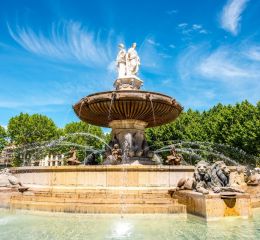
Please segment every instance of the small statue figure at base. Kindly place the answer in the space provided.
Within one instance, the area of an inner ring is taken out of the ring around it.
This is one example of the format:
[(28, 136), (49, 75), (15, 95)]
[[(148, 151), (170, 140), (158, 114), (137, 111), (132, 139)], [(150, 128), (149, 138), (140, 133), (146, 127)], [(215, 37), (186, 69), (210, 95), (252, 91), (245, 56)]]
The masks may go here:
[(255, 169), (253, 170), (249, 170), (248, 168), (248, 172), (246, 178), (246, 184), (250, 186), (258, 186), (260, 183), (260, 173), (257, 173), (259, 172)]
[(68, 165), (78, 165), (82, 163), (78, 160), (77, 156), (77, 152), (75, 148), (72, 148), (69, 153), (70, 153), (71, 157), (70, 156), (67, 160)]
[(21, 192), (27, 191), (29, 188), (24, 186), (20, 181), (20, 180), (13, 175), (7, 167), (0, 172), (0, 187), (12, 188), (16, 188)]
[(167, 156), (167, 158), (165, 162), (168, 165), (180, 165), (182, 160), (183, 160), (183, 157), (179, 154), (177, 152), (175, 148), (173, 147), (171, 150), (171, 155)]
[(87, 156), (86, 157), (84, 160), (84, 164), (87, 165), (98, 165), (98, 163), (97, 158), (95, 153), (94, 152), (92, 153)]
[(118, 144), (115, 144), (113, 149), (112, 150), (112, 155), (114, 159), (116, 162), (116, 163), (120, 163), (122, 160), (122, 150), (120, 149)]
[(121, 163), (122, 159), (122, 151), (119, 147), (119, 144), (114, 144), (114, 146), (111, 152), (111, 155), (109, 155), (103, 164), (105, 165), (109, 165), (110, 164), (115, 165)]
[(241, 166), (237, 166), (235, 171), (230, 174), (230, 186), (235, 187), (241, 188), (241, 189), (245, 190), (247, 185), (246, 186), (245, 175), (245, 167)]

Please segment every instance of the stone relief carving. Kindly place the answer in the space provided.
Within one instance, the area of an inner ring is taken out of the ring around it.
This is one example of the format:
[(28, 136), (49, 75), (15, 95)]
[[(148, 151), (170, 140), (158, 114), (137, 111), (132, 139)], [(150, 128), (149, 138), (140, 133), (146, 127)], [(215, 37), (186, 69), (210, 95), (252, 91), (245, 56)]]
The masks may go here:
[(23, 192), (28, 190), (29, 188), (24, 186), (19, 179), (12, 174), (8, 168), (4, 168), (6, 169), (1, 170), (0, 175), (0, 187), (4, 187), (11, 188), (13, 187), (18, 189), (18, 191)]
[(115, 143), (111, 151), (111, 154), (109, 155), (108, 156), (104, 163), (104, 165), (108, 165), (112, 164), (113, 165), (120, 164), (122, 160), (122, 150), (119, 145), (120, 144)]
[(186, 189), (189, 190), (193, 190), (203, 194), (207, 194), (211, 192), (215, 193), (232, 192), (244, 193), (240, 185), (233, 185), (230, 181), (230, 170), (223, 161), (219, 161), (215, 162), (212, 166), (209, 166), (207, 162), (201, 161), (196, 164), (194, 173), (193, 178), (184, 178), (180, 179), (177, 185), (177, 190), (182, 190)]
[(165, 162), (168, 165), (180, 165), (182, 160), (183, 160), (182, 156), (181, 155), (177, 153), (176, 149), (173, 147), (171, 150), (171, 154), (167, 156), (167, 158)]

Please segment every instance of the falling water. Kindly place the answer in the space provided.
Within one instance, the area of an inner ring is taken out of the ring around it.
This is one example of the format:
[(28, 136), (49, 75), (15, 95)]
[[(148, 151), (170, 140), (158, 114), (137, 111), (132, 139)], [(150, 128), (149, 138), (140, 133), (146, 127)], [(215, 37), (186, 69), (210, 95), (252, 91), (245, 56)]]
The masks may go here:
[(65, 141), (69, 138), (73, 136), (79, 136), (92, 137), (98, 140), (104, 144), (107, 148), (111, 149), (111, 148), (105, 141), (105, 140), (97, 136), (90, 133), (71, 133), (73, 134), (68, 134), (65, 136), (60, 137), (60, 138), (55, 140), (47, 141), (40, 143), (34, 143), (21, 146), (16, 149), (16, 153), (23, 156), (19, 159), (22, 159), (22, 166), (31, 165), (31, 160), (35, 159), (39, 159), (43, 158), (46, 154), (48, 154), (49, 150), (58, 146), (71, 146), (79, 148), (84, 149), (91, 152), (104, 152), (104, 149), (96, 149), (92, 146), (87, 145), (83, 145), (71, 142)]
[(112, 120), (111, 118), (112, 106), (114, 102), (115, 96), (116, 98), (116, 93), (114, 92), (112, 92), (111, 97), (110, 105), (108, 115), (108, 119), (109, 121)]
[(122, 169), (122, 185), (121, 183), (122, 188), (120, 194), (121, 210), (120, 215), (121, 213), (121, 218), (123, 218), (123, 215), (126, 211), (126, 203), (125, 199), (127, 196), (125, 191), (127, 187), (127, 179), (128, 181), (127, 174), (127, 170), (125, 166), (129, 159), (128, 155), (131, 148), (132, 137), (130, 133), (128, 133), (125, 135), (125, 139), (123, 143), (123, 147), (122, 164), (123, 162)]
[[(213, 159), (226, 161), (225, 162), (230, 165), (235, 165), (246, 164), (248, 163), (244, 161), (250, 159), (252, 159), (256, 162), (256, 157), (252, 156), (241, 150), (227, 145), (221, 144), (217, 144), (206, 142), (198, 142), (178, 141), (167, 141), (172, 143), (169, 145), (164, 146), (161, 148), (156, 150), (155, 153), (160, 153), (169, 152), (173, 147), (175, 148), (177, 152), (181, 153), (190, 157), (190, 164), (194, 164), (194, 162), (192, 162), (192, 158), (196, 162), (203, 159), (203, 160), (210, 161)], [(229, 156), (225, 155), (225, 150), (229, 150), (233, 155), (236, 154), (240, 157), (236, 160)]]
[(81, 103), (79, 113), (79, 117), (81, 117), (81, 114), (82, 108), (85, 102), (84, 103), (84, 98)]
[(156, 121), (155, 117), (154, 108), (151, 96), (149, 98), (151, 105), (153, 116), (154, 125), (156, 125)]

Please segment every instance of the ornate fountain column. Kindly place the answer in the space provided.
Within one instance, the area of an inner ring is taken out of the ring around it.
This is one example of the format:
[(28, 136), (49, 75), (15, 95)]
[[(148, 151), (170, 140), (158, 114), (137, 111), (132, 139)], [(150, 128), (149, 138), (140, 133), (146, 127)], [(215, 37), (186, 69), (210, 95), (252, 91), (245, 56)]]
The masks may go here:
[(145, 138), (144, 132), (145, 128), (148, 124), (148, 123), (144, 121), (131, 119), (126, 119), (128, 120), (114, 120), (109, 123), (109, 127), (113, 128), (111, 133), (112, 139), (113, 143), (114, 142), (118, 141), (118, 143), (123, 151), (128, 151), (128, 156), (131, 157), (146, 157), (148, 152), (148, 146), (146, 141)]

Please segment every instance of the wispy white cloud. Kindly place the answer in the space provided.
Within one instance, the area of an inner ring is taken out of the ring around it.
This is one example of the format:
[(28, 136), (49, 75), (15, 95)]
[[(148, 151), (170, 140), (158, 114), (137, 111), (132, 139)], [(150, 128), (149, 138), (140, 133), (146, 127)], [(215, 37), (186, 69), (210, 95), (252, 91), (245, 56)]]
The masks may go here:
[(26, 107), (33, 106), (33, 107), (37, 106), (39, 107), (49, 105), (63, 105), (64, 103), (63, 99), (61, 99), (50, 97), (52, 98), (46, 99), (34, 99), (30, 98), (25, 101), (22, 99), (16, 100), (18, 99), (6, 100), (0, 99), (0, 108), (6, 108), (17, 109), (22, 107)]
[[(180, 56), (178, 67), (179, 65), (180, 74), (183, 79), (190, 78), (192, 74), (196, 74), (205, 77), (205, 79), (211, 79), (220, 80), (226, 82), (230, 82), (232, 79), (238, 82), (241, 81), (246, 81), (249, 79), (258, 79), (260, 76), (260, 63), (257, 61), (250, 61), (249, 56), (242, 53), (245, 51), (241, 46), (236, 46), (236, 49), (232, 46), (222, 46), (210, 52), (210, 47), (206, 44), (191, 46), (185, 50), (185, 52)], [(252, 48), (248, 47), (248, 52)]]
[(252, 46), (248, 49), (244, 50), (246, 51), (244, 52), (247, 57), (252, 60), (259, 61), (260, 61), (260, 45), (256, 45), (258, 46)]
[(241, 100), (246, 99), (254, 101), (259, 100), (260, 84), (259, 80), (260, 78), (260, 62), (252, 59), (243, 52), (249, 52), (253, 44), (248, 45), (247, 51), (243, 45), (243, 44), (234, 46), (230, 45), (220, 46), (216, 49), (212, 49), (209, 44), (202, 44), (188, 47), (179, 57), (177, 67), (178, 73), (183, 83), (186, 88), (193, 88), (197, 91), (204, 94), (202, 95), (207, 99), (213, 99), (217, 96), (221, 96), (219, 102), (230, 97)]
[(228, 0), (227, 4), (224, 7), (221, 13), (220, 19), (221, 27), (227, 31), (228, 31), (234, 35), (237, 35), (238, 33), (239, 28), (241, 19), (242, 17), (241, 15), (243, 11), (244, 11), (249, 0)]
[(242, 78), (247, 79), (252, 79), (260, 77), (260, 72), (259, 68), (260, 66), (258, 63), (250, 64), (249, 66), (247, 59), (243, 59), (239, 56), (238, 56), (236, 51), (227, 47), (221, 47), (205, 58), (201, 62), (198, 67), (199, 73), (208, 78), (215, 78), (220, 79), (224, 81), (230, 81), (231, 79), (237, 82)]
[(113, 59), (116, 46), (113, 42), (120, 42), (111, 32), (104, 38), (101, 33), (97, 34), (88, 30), (88, 29), (77, 22), (70, 21), (57, 24), (53, 24), (48, 34), (39, 31), (37, 32), (29, 27), (23, 27), (17, 26), (14, 28), (8, 25), (8, 29), (11, 36), (14, 40), (26, 50), (34, 54), (50, 58), (55, 60), (75, 62), (91, 67), (95, 66), (96, 67), (108, 65)]
[(198, 24), (193, 24), (192, 27), (194, 30), (202, 29), (202, 25)]
[(166, 11), (167, 14), (170, 15), (177, 14), (178, 12), (178, 10), (177, 9), (174, 9)]
[(188, 26), (188, 24), (186, 23), (182, 23), (178, 24), (179, 29), (180, 28), (184, 28)]
[(146, 40), (149, 44), (156, 46), (160, 46), (160, 43), (154, 41), (153, 39), (149, 38)]
[(180, 30), (183, 35), (189, 35), (193, 33), (207, 34), (209, 32), (200, 24), (189, 24), (184, 22), (182, 23), (181, 23), (177, 25), (177, 29)]
[(160, 55), (164, 53), (162, 49), (163, 47), (151, 37), (146, 37), (141, 45), (138, 50), (139, 55), (141, 60), (141, 73), (143, 69), (144, 70), (153, 73), (159, 73), (163, 68), (163, 57), (164, 56)]

